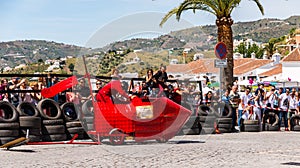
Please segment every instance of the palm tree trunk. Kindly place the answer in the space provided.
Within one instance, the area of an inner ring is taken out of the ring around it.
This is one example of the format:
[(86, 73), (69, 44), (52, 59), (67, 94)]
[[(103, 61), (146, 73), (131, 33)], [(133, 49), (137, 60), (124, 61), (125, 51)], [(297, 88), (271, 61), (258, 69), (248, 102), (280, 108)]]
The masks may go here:
[(223, 77), (221, 81), (223, 88), (220, 88), (223, 90), (233, 85), (233, 69), (234, 65), (233, 56), (233, 35), (231, 25), (232, 27), (233, 21), (231, 18), (227, 18), (223, 17), (221, 18), (216, 20), (216, 24), (218, 28), (218, 42), (223, 42), (226, 44), (227, 50), (227, 67), (223, 69), (225, 70), (222, 73), (221, 71)]

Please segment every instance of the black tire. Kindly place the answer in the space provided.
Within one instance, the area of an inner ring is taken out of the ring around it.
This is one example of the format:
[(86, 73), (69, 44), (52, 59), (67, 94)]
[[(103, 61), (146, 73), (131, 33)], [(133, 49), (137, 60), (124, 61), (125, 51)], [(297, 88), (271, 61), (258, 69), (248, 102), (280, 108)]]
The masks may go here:
[(41, 119), (40, 117), (28, 116), (21, 116), (19, 117), (20, 127), (23, 128), (35, 128), (40, 129), (41, 127)]
[(216, 114), (214, 110), (214, 109), (209, 106), (205, 105), (200, 105), (198, 108), (198, 112), (200, 116), (202, 116), (215, 115)]
[(211, 127), (202, 127), (201, 134), (214, 134), (215, 132), (215, 128)]
[(84, 134), (85, 132), (85, 130), (81, 127), (74, 127), (72, 128), (68, 128), (67, 131), (68, 133), (73, 134)]
[(218, 128), (219, 132), (222, 133), (231, 133), (232, 131), (231, 132), (231, 127), (229, 128)]
[(29, 135), (28, 140), (29, 138), (29, 142), (40, 142), (41, 140), (41, 135)]
[(14, 122), (18, 120), (18, 116), (19, 116), (17, 111), (15, 107), (10, 103), (5, 101), (0, 101), (0, 110), (1, 110), (3, 114), (4, 112), (4, 117), (0, 117), (0, 122), (9, 123)]
[[(84, 134), (77, 134), (79, 136), (75, 139), (78, 140), (87, 139), (87, 136)], [(75, 135), (75, 134), (68, 134), (67, 137), (68, 139), (72, 139)]]
[(66, 129), (64, 125), (45, 125), (44, 127), (43, 125), (41, 132), (42, 130), (42, 135), (57, 134), (64, 134), (66, 133)]
[[(296, 123), (297, 125), (296, 120), (299, 120), (300, 120), (300, 115), (295, 115), (291, 117), (290, 120), (291, 126), (291, 130), (294, 131), (294, 127), (297, 126)], [(300, 121), (297, 121), (299, 122), (300, 122)]]
[(87, 131), (91, 131), (94, 130), (94, 124), (87, 123), (86, 126), (87, 127), (83, 129), (87, 129)]
[(199, 119), (199, 121), (203, 123), (204, 122), (216, 122), (216, 120), (217, 120), (215, 116), (200, 116)]
[(267, 124), (272, 124), (270, 125), (274, 126), (278, 125), (279, 121), (278, 115), (273, 112), (270, 112), (265, 114), (263, 120), (265, 124), (267, 120), (269, 117), (269, 122), (271, 117), (272, 118), (272, 122)]
[(20, 125), (18, 122), (14, 122), (10, 123), (0, 123), (0, 130), (4, 130), (15, 129), (19, 129)]
[(82, 119), (87, 123), (94, 123), (94, 117), (89, 117), (87, 116)]
[(300, 131), (300, 126), (298, 125), (297, 125), (293, 127), (293, 131)]
[(259, 124), (258, 120), (244, 120), (243, 124), (246, 125), (258, 125)]
[[(196, 124), (191, 127), (187, 127), (186, 125), (182, 127), (182, 128), (178, 134), (179, 135), (199, 135), (201, 131), (201, 126), (199, 122), (197, 123), (194, 123)], [(195, 125), (197, 124), (197, 126)]]
[(66, 102), (60, 106), (61, 110), (65, 120), (68, 122), (74, 121), (78, 121), (79, 119), (79, 113), (80, 113), (74, 103), (70, 102)]
[(27, 130), (29, 130), (29, 135), (40, 136), (41, 136), (41, 129), (24, 129), (20, 129), (20, 136), (26, 136), (27, 132)]
[(80, 120), (82, 127), (87, 131), (95, 130), (94, 129), (94, 117), (84, 117), (84, 118)]
[(82, 106), (82, 110), (83, 116), (94, 116), (94, 111), (93, 110), (94, 108), (93, 107), (92, 100), (88, 100), (84, 102)]
[(19, 130), (15, 129), (11, 130), (0, 130), (0, 137), (18, 137), (19, 135)]
[(244, 132), (259, 132), (260, 130), (260, 129), (259, 125), (244, 125)]
[(230, 107), (231, 106), (223, 102), (219, 102), (217, 103), (212, 104), (212, 109), (213, 107), (216, 116), (219, 117), (224, 118), (228, 118), (232, 117), (232, 108)]
[(61, 125), (65, 124), (64, 120), (62, 119), (57, 119), (53, 120), (44, 120), (42, 121), (42, 125)]
[(65, 134), (51, 134), (49, 135), (42, 135), (42, 141), (66, 141), (67, 139), (67, 135)]
[(273, 126), (270, 124), (265, 124), (265, 131), (278, 131), (279, 129), (278, 125), (274, 126)]
[(20, 116), (32, 116), (37, 117), (39, 116), (39, 112), (35, 105), (31, 103), (27, 102), (22, 102), (17, 106), (17, 110)]
[[(62, 113), (60, 108), (58, 104), (58, 103), (51, 99), (43, 99), (38, 103), (37, 108), (39, 111), (41, 116), (45, 119), (53, 120), (61, 118)], [(48, 113), (50, 114), (45, 114)]]
[(232, 118), (217, 118), (216, 121), (218, 124), (232, 124)]
[(0, 137), (0, 145), (2, 145), (14, 140), (18, 138), (19, 137)]
[(217, 124), (219, 129), (222, 128), (227, 129), (231, 129), (232, 128), (232, 124), (231, 123), (229, 124), (221, 124), (223, 123), (219, 124), (221, 123)]
[(80, 121), (75, 121), (71, 122), (66, 122), (66, 126), (67, 128), (78, 127), (82, 127), (82, 125)]

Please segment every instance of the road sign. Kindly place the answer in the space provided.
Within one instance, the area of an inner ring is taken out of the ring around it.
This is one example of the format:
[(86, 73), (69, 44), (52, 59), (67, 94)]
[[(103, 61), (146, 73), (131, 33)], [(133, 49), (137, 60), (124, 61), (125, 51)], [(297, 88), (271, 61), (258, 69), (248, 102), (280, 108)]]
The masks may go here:
[(215, 58), (214, 63), (215, 68), (223, 68), (227, 66), (227, 59), (216, 59)]
[(215, 54), (218, 59), (225, 59), (227, 54), (227, 48), (225, 43), (221, 42), (219, 42), (215, 47)]

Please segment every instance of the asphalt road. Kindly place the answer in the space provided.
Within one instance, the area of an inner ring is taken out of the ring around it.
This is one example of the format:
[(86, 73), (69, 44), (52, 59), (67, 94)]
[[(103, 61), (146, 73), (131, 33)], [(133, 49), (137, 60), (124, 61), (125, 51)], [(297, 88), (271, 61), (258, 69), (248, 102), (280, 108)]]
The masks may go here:
[(187, 168), (194, 167), (203, 167), (207, 168), (212, 167), (232, 168), (249, 167), (288, 167), (300, 167), (300, 151), (299, 147), (300, 141), (300, 132), (282, 132), (237, 133), (215, 135), (202, 135), (198, 136), (192, 135), (175, 137), (166, 143), (159, 143), (152, 141), (139, 144), (130, 141), (126, 144), (121, 146), (112, 146), (105, 143), (101, 145), (25, 145), (13, 148), (10, 150), (0, 149), (0, 168), (13, 167), (17, 168), (20, 167), (26, 168), (39, 167), (73, 167), (163, 167), (170, 168), (183, 167)]

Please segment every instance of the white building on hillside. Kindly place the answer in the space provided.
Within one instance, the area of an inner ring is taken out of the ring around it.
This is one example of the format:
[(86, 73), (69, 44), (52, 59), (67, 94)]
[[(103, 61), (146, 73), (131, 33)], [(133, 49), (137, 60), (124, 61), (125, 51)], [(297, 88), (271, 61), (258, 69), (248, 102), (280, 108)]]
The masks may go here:
[(300, 81), (300, 75), (299, 71), (300, 63), (300, 49), (298, 48), (296, 48), (288, 55), (284, 58), (282, 60), (282, 78), (287, 80), (289, 78), (293, 81)]

